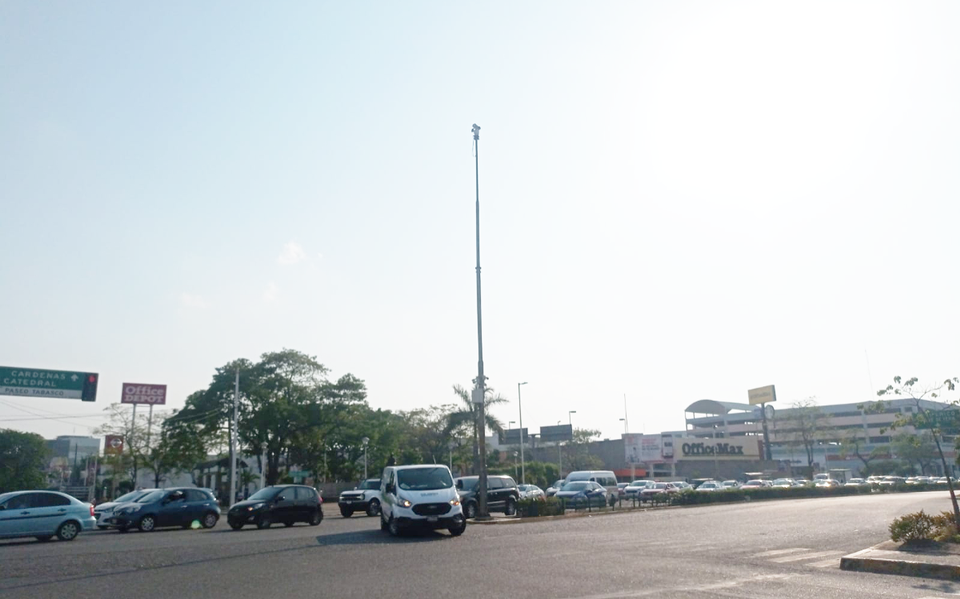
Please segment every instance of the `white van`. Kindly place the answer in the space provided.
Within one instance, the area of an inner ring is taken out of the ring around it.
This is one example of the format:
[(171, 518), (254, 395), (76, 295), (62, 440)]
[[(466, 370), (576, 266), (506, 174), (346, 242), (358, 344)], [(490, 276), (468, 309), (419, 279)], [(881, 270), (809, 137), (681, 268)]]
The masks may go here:
[(434, 529), (447, 529), (454, 537), (462, 534), (466, 527), (466, 520), (463, 513), (459, 495), (454, 485), (453, 478), (447, 466), (439, 464), (424, 464), (403, 466), (389, 466), (384, 469), (381, 478), (381, 529), (397, 536), (405, 529), (415, 528)]
[(565, 483), (577, 481), (591, 481), (596, 482), (606, 489), (607, 500), (611, 503), (615, 502), (619, 494), (618, 482), (616, 476), (612, 471), (575, 471), (568, 474), (565, 480)]

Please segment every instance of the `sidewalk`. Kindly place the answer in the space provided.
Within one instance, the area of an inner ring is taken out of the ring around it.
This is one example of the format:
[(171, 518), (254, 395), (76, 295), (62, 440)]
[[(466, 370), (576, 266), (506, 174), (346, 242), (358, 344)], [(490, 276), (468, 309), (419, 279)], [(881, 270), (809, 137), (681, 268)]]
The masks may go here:
[(842, 570), (880, 573), (953, 580), (960, 580), (960, 545), (950, 544), (942, 544), (933, 542), (920, 544), (900, 544), (889, 540), (875, 546), (841, 558), (840, 566)]

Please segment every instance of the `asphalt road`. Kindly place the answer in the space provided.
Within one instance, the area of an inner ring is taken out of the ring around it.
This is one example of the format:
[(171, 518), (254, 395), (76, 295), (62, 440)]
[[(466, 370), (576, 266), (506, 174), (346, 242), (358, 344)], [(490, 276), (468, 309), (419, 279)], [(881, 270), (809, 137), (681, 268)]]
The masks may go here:
[(324, 521), (317, 527), (230, 530), (222, 520), (214, 530), (174, 530), (140, 533), (91, 532), (72, 542), (0, 541), (0, 597), (101, 599), (105, 597), (239, 599), (273, 597), (419, 597), (496, 598), (510, 596), (605, 599), (641, 597), (712, 598), (718, 597), (803, 598), (947, 597), (960, 595), (960, 584), (914, 578), (839, 571), (839, 557), (887, 540), (887, 527), (895, 516), (921, 509), (934, 513), (950, 508), (947, 492), (935, 492), (745, 503), (691, 508), (674, 508), (542, 521), (472, 525), (457, 539), (441, 531), (395, 539), (380, 531), (378, 518), (343, 518), (328, 504)]

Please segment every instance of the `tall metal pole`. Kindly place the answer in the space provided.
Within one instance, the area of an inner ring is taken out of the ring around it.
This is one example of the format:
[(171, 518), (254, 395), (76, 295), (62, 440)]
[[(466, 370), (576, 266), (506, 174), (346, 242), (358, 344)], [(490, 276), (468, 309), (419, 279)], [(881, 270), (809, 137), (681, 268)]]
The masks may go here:
[(474, 140), (476, 184), (476, 275), (477, 297), (478, 349), (478, 376), (475, 383), (473, 401), (477, 404), (478, 412), (476, 427), (478, 439), (479, 454), (478, 509), (478, 518), (483, 519), (489, 518), (487, 507), (487, 480), (485, 446), (485, 381), (482, 345), (481, 286), (480, 243), (480, 213), (479, 190), (479, 135), (480, 127), (473, 123), (472, 130)]
[(766, 407), (765, 403), (760, 404), (762, 413), (762, 424), (764, 443), (764, 447), (765, 457), (767, 461), (772, 461), (772, 453), (769, 440), (768, 426), (766, 416)]
[(133, 489), (136, 490), (139, 488), (138, 481), (137, 455), (134, 449), (134, 438), (136, 434), (136, 429), (137, 421), (136, 419), (137, 403), (134, 402), (132, 412), (132, 422), (129, 437), (130, 438), (126, 440), (130, 448), (130, 451), (133, 463)]
[(237, 484), (237, 458), (238, 442), (237, 438), (238, 432), (238, 414), (239, 392), (239, 369), (237, 367), (235, 381), (235, 392), (233, 400), (233, 415), (231, 431), (230, 449), (231, 457), (230, 486), (230, 497), (227, 505), (231, 505), (236, 502)]
[(267, 456), (266, 452), (267, 448), (267, 443), (262, 441), (261, 446), (261, 461), (260, 484), (260, 488), (263, 489), (265, 485), (265, 475), (267, 464)]
[(521, 484), (525, 484), (525, 472), (524, 449), (524, 445), (525, 441), (523, 432), (522, 415), (522, 409), (521, 392), (520, 387), (527, 384), (527, 382), (518, 383), (518, 401), (519, 415), (520, 437), (520, 447), (521, 469)]
[(625, 431), (623, 432), (627, 433), (629, 428), (628, 426), (627, 405), (626, 395), (624, 392), (624, 421)]

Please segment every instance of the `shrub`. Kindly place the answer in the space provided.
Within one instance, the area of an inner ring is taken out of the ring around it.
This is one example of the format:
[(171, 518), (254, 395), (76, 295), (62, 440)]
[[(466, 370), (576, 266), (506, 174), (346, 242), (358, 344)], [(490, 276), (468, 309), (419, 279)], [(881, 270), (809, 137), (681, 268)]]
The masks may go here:
[(949, 511), (943, 511), (939, 515), (931, 517), (934, 529), (933, 534), (934, 540), (941, 542), (960, 543), (960, 533), (953, 513)]
[(563, 507), (558, 499), (554, 497), (548, 497), (544, 499), (539, 499), (533, 498), (520, 500), (518, 504), (518, 513), (520, 517), (535, 517), (559, 515), (564, 513)]
[(916, 513), (910, 514), (894, 519), (889, 528), (891, 535), (891, 539), (896, 542), (906, 541), (929, 540), (933, 540), (934, 522), (934, 518), (922, 511)]

